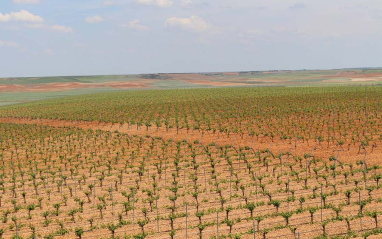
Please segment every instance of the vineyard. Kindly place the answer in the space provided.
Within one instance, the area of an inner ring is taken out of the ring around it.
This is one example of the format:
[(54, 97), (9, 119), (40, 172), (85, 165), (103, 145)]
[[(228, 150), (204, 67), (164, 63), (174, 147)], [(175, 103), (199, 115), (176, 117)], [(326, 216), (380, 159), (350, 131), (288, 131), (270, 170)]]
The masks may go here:
[(311, 87), (269, 87), (151, 90), (90, 94), (0, 107), (0, 238), (265, 238), (380, 238), (382, 233), (380, 222), (382, 210), (381, 168), (380, 164), (382, 136), (381, 86), (363, 86)]

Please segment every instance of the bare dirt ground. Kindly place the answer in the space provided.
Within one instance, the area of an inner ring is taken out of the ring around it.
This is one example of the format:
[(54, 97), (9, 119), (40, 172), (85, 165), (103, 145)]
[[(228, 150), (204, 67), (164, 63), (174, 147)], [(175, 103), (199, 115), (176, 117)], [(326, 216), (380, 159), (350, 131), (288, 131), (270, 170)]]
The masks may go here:
[[(306, 141), (305, 142), (299, 141), (282, 140), (276, 139), (272, 142), (269, 137), (261, 137), (257, 138), (246, 134), (242, 135), (231, 133), (229, 136), (223, 133), (218, 132), (214, 133), (210, 132), (205, 132), (198, 130), (191, 130), (181, 129), (177, 132), (176, 128), (169, 128), (161, 127), (157, 128), (153, 126), (148, 128), (142, 126), (138, 128), (134, 125), (120, 124), (80, 121), (53, 120), (49, 119), (36, 119), (14, 118), (0, 118), (0, 122), (4, 122), (22, 124), (31, 124), (44, 125), (56, 127), (78, 127), (86, 130), (87, 129), (126, 133), (130, 135), (135, 135), (144, 136), (149, 135), (152, 137), (161, 137), (167, 140), (186, 140), (189, 142), (200, 141), (203, 145), (207, 145), (211, 143), (222, 146), (228, 145), (236, 147), (243, 147), (248, 146), (256, 150), (265, 149), (271, 149), (278, 153), (294, 152), (294, 154), (301, 155), (312, 152), (315, 157), (328, 160), (330, 156), (335, 156), (340, 152), (339, 160), (348, 163), (354, 163), (363, 159), (365, 152), (363, 149), (360, 150), (359, 146), (350, 142), (345, 142), (342, 148), (332, 143), (328, 145), (325, 141), (320, 144), (314, 140)], [(382, 147), (379, 139), (372, 144), (366, 147), (367, 153), (367, 158), (369, 164), (380, 164), (380, 159), (382, 155)]]
[(351, 78), (351, 81), (356, 82), (361, 82), (376, 81), (382, 81), (382, 77), (362, 77), (358, 78)]
[(118, 89), (142, 88), (149, 88), (152, 82), (151, 80), (143, 80), (141, 81), (115, 82), (101, 83), (80, 83), (76, 82), (64, 83), (52, 83), (42, 84), (24, 85), (12, 84), (0, 85), (0, 92), (44, 92), (61, 91), (79, 89), (100, 88), (104, 87), (108, 87)]
[[(166, 78), (166, 83), (171, 84), (171, 81), (184, 82), (188, 84), (203, 85), (216, 87), (221, 86), (248, 86), (248, 83), (255, 84), (257, 83), (262, 84), (276, 85), (281, 84), (300, 84), (304, 82), (300, 80), (322, 80), (321, 83), (345, 83), (349, 81), (354, 82), (378, 82), (382, 81), (382, 73), (368, 73), (364, 74), (360, 71), (343, 71), (330, 75), (318, 76), (314, 75), (300, 76), (296, 75), (296, 79), (290, 77), (287, 73), (293, 73), (293, 71), (289, 72), (287, 70), (285, 79), (279, 77), (275, 78), (270, 77), (262, 78), (252, 78), (243, 77), (237, 78), (241, 74), (237, 72), (217, 73), (219, 77), (213, 74), (163, 74)], [(119, 89), (142, 89), (153, 88), (158, 80), (156, 79), (142, 79), (140, 80), (122, 82), (114, 82), (112, 81), (104, 83), (83, 83), (75, 82), (53, 83), (27, 84), (0, 84), (0, 92), (54, 92), (78, 89), (103, 88), (105, 87)], [(262, 74), (271, 74), (276, 72), (262, 72)], [(283, 74), (283, 72), (279, 72), (279, 74)], [(224, 77), (222, 81), (222, 76)]]
[[(69, 194), (69, 186), (57, 191), (57, 180), (54, 180), (54, 175), (47, 175), (47, 187), (40, 186), (40, 197), (44, 197), (43, 209), (37, 209), (33, 214), (33, 221), (38, 227), (37, 232), (46, 235), (50, 232), (59, 228), (58, 222), (65, 222), (65, 227), (71, 230), (70, 233), (60, 238), (74, 238), (74, 228), (80, 225), (86, 230), (83, 238), (107, 238), (111, 235), (109, 231), (100, 225), (110, 222), (118, 223), (118, 213), (123, 212), (123, 204), (117, 203), (112, 209), (110, 200), (104, 212), (104, 219), (100, 218), (98, 209), (92, 205), (94, 199), (98, 205), (99, 201), (92, 193), (89, 204), (84, 193), (93, 181), (96, 186), (96, 196), (109, 195), (108, 189), (117, 185), (119, 170), (125, 170), (122, 184), (118, 184), (119, 191), (115, 190), (113, 195), (115, 202), (122, 202), (126, 200), (120, 193), (123, 189), (127, 191), (136, 184), (138, 161), (133, 168), (124, 168), (123, 162), (118, 163), (101, 187), (98, 181), (102, 171), (107, 171), (106, 166), (99, 166), (90, 177), (89, 168), (94, 164), (105, 163), (101, 155), (106, 155), (111, 159), (115, 158), (122, 146), (129, 150), (124, 158), (129, 160), (130, 151), (141, 150), (141, 157), (145, 160), (145, 150), (149, 150), (150, 138), (140, 147), (136, 145), (127, 145), (116, 136), (115, 131), (143, 137), (147, 135), (177, 140), (187, 139), (188, 141), (199, 140), (205, 145), (214, 141), (218, 145), (253, 146), (255, 150), (269, 148), (274, 154), (291, 150), (292, 154), (298, 156), (311, 151), (314, 141), (309, 143), (281, 141), (272, 142), (265, 137), (254, 141), (250, 136), (241, 137), (233, 134), (229, 137), (220, 133), (202, 133), (196, 129), (188, 132), (184, 129), (178, 132), (174, 129), (140, 127), (96, 122), (77, 122), (50, 120), (1, 118), (0, 122), (43, 125), (61, 128), (70, 126), (85, 129), (101, 130), (103, 133), (97, 136), (73, 138), (68, 141), (64, 140), (57, 144), (49, 137), (45, 141), (36, 140), (37, 147), (43, 154), (37, 158), (39, 167), (45, 167), (42, 159), (53, 153), (53, 165), (63, 170), (72, 189), (77, 188), (72, 198)], [(239, 188), (232, 187), (233, 196), (230, 200), (229, 180), (230, 176), (227, 164), (216, 149), (212, 148), (213, 155), (217, 160), (217, 179), (212, 179), (212, 169), (205, 154), (198, 156), (197, 161), (201, 166), (196, 173), (201, 190), (200, 197), (201, 206), (206, 212), (220, 208), (219, 197), (214, 183), (221, 182), (223, 190), (223, 196), (227, 199), (227, 203), (236, 209), (229, 215), (230, 219), (242, 220), (233, 226), (233, 233), (248, 231), (253, 225), (251, 220), (245, 220), (250, 216)], [(166, 154), (171, 164), (167, 172), (167, 179), (162, 173), (162, 178), (157, 177), (160, 196), (158, 202), (160, 219), (158, 232), (158, 224), (155, 219), (157, 215), (156, 209), (147, 213), (151, 221), (145, 226), (146, 231), (152, 233), (146, 238), (169, 238), (170, 226), (168, 217), (171, 191), (167, 189), (171, 184), (172, 178), (171, 174), (175, 172), (172, 162), (176, 149), (175, 145), (170, 145)], [(285, 188), (284, 182), (294, 178), (287, 174), (276, 179), (275, 175), (290, 171), (287, 165), (288, 159), (284, 156), (284, 168), (277, 164), (266, 167), (256, 164), (255, 171), (267, 176), (263, 179), (264, 191), (271, 191), (274, 198), (282, 202), (278, 212), (285, 212), (296, 209), (300, 206), (298, 200), (286, 204), (286, 199), (290, 193), (281, 191)], [(362, 172), (357, 172), (346, 185), (342, 174), (336, 178), (329, 176), (329, 186), (325, 186), (324, 179), (319, 176), (315, 180), (313, 171), (308, 181), (309, 188), (303, 188), (303, 181), (291, 180), (289, 189), (294, 191), (296, 198), (312, 195), (312, 187), (320, 186), (319, 182), (324, 184), (323, 193), (333, 192), (330, 182), (343, 182), (338, 185), (339, 194), (328, 196), (328, 202), (337, 205), (346, 201), (344, 190), (355, 188), (353, 180), (362, 178)], [(184, 213), (188, 204), (188, 238), (198, 238), (195, 200), (191, 195), (193, 183), (189, 177), (193, 172), (191, 165), (185, 166), (181, 163), (179, 182), (183, 187), (179, 189), (180, 198), (176, 202), (178, 213)], [(140, 183), (141, 191), (135, 196), (140, 199), (136, 203), (135, 220), (144, 218), (141, 208), (148, 208), (147, 197), (143, 189), (152, 189), (153, 181), (150, 175), (157, 175), (155, 164), (160, 153), (155, 153), (151, 159)], [(238, 174), (240, 180), (239, 185), (245, 185), (245, 193), (250, 201), (268, 202), (268, 196), (258, 193), (250, 174), (243, 160), (233, 163), (233, 172)], [(321, 233), (320, 223), (310, 224), (310, 215), (306, 211), (301, 214), (294, 214), (290, 220), (290, 225), (300, 225), (301, 238), (313, 238)], [(65, 155), (75, 161), (76, 155), (79, 150), (85, 155), (85, 163), (81, 158), (78, 176), (87, 175), (86, 182), (77, 183), (76, 179), (71, 176), (68, 168), (74, 168), (71, 161), (69, 165), (59, 163), (59, 155)], [(216, 237), (216, 212), (212, 211), (203, 216), (203, 222), (213, 223), (203, 231), (203, 238)], [(358, 146), (351, 146), (349, 150), (341, 151), (339, 158), (342, 163), (355, 162), (363, 158), (364, 153), (357, 154)], [(52, 206), (54, 202), (61, 202), (60, 216), (48, 216), (54, 220), (48, 228), (40, 226), (44, 220), (41, 213), (46, 210), (54, 211)], [(328, 161), (328, 156), (336, 153), (334, 144), (328, 147), (324, 144), (313, 151), (314, 157)], [(285, 220), (280, 216), (265, 218), (259, 225), (259, 230), (285, 224)], [(344, 221), (338, 221), (327, 224), (327, 232), (332, 235), (346, 232), (346, 225)], [(68, 214), (72, 209), (77, 207), (76, 196), (85, 201), (84, 212), (75, 217), (77, 222), (73, 222)], [(269, 232), (266, 238), (295, 238), (289, 228)], [(135, 223), (116, 230), (116, 234), (122, 237), (126, 233), (131, 236), (141, 231)], [(185, 217), (180, 217), (175, 220), (176, 238), (185, 238)], [(274, 206), (266, 204), (255, 208), (254, 215), (272, 215), (275, 211)], [(379, 161), (381, 154), (380, 147), (375, 148), (371, 154), (370, 146), (367, 161), (370, 165)], [(33, 195), (32, 182), (27, 182), (25, 186), (27, 190), (27, 203), (37, 203), (37, 196)], [(3, 197), (2, 209), (12, 208), (11, 193), (8, 189)], [(343, 209), (342, 215), (355, 215), (358, 211), (358, 205), (351, 204)], [(32, 221), (27, 219), (26, 209), (21, 209), (17, 215), (23, 225), (28, 225)], [(363, 230), (375, 228), (373, 219), (365, 217), (363, 221)], [(382, 209), (382, 203), (373, 202), (365, 206), (367, 210)], [(323, 209), (323, 220), (331, 218), (336, 214), (330, 209)], [(360, 230), (360, 219), (354, 219), (351, 223), (352, 230), (356, 231)], [(306, 203), (304, 207), (320, 205), (320, 198), (315, 198)], [(228, 235), (229, 227), (223, 222), (219, 228), (220, 234)], [(21, 184), (17, 190), (19, 203), (23, 205), (21, 195), (23, 189)], [(90, 231), (87, 219), (94, 218), (95, 229)], [(382, 189), (375, 189), (371, 195), (376, 199), (381, 195)], [(5, 158), (9, 160), (14, 149), (10, 148), (5, 151)], [(248, 160), (254, 163), (258, 161), (254, 156), (254, 152), (249, 152)], [(122, 214), (124, 220), (132, 221), (132, 210), (126, 215)], [(30, 230), (25, 226), (21, 230), (24, 237), (30, 235)], [(314, 215), (314, 221), (319, 223), (321, 214), (318, 210)], [(70, 197), (66, 206), (62, 202), (63, 194)], [(91, 147), (95, 150), (94, 159), (89, 160)], [(355, 192), (350, 202), (356, 203), (358, 199)], [(362, 198), (368, 198), (367, 190), (362, 190)], [(189, 160), (191, 151), (187, 151), (183, 156)], [(18, 157), (26, 157), (20, 147)], [(224, 221), (225, 213), (220, 213), (220, 222)], [(51, 200), (47, 201), (48, 190), (52, 193)], [(367, 184), (375, 186), (375, 181), (369, 180)], [(254, 238), (250, 233), (241, 238)], [(154, 146), (153, 150), (161, 150), (159, 145)], [(234, 158), (234, 149), (230, 149), (230, 154)], [(7, 182), (5, 186), (10, 187), (12, 182)], [(111, 132), (113, 136), (107, 136), (106, 132)], [(299, 177), (304, 177), (305, 173), (301, 172)], [(261, 230), (256, 236), (261, 238)], [(204, 151), (199, 147), (198, 152)], [(206, 174), (202, 173), (205, 168)], [(299, 168), (298, 163), (295, 168)]]
[(243, 83), (225, 82), (214, 81), (202, 80), (180, 80), (189, 83), (201, 85), (216, 86), (244, 86), (248, 84)]
[[(230, 82), (220, 81), (214, 81), (215, 77), (214, 76), (202, 75), (195, 76), (195, 74), (181, 74), (177, 75), (168, 75), (168, 77), (171, 77), (177, 80), (182, 81), (189, 83), (205, 85), (216, 86), (244, 86), (249, 84), (242, 82), (268, 84), (272, 85), (283, 84), (287, 83), (289, 84), (301, 84), (301, 82), (290, 78), (286, 75), (286, 79), (274, 78), (238, 78), (232, 79), (226, 78)], [(322, 76), (311, 76), (296, 78), (297, 79), (316, 80), (314, 79), (322, 80), (321, 83), (345, 83), (349, 81), (356, 82), (375, 82), (382, 81), (382, 73), (374, 73), (362, 74), (358, 71), (350, 71), (346, 72), (340, 72), (332, 75)], [(222, 75), (229, 76), (236, 76), (239, 74), (231, 73), (225, 73)], [(262, 74), (271, 74), (276, 72), (262, 72)]]
[[(47, 235), (50, 231), (59, 229), (58, 220), (65, 221), (65, 228), (73, 229), (80, 224), (85, 228), (84, 238), (105, 238), (110, 236), (110, 232), (99, 225), (109, 222), (118, 223), (117, 214), (123, 211), (123, 205), (119, 203), (112, 210), (110, 203), (104, 212), (105, 218), (100, 220), (98, 210), (93, 207), (93, 202), (88, 203), (84, 193), (89, 183), (95, 182), (97, 195), (108, 194), (109, 185), (115, 186), (113, 181), (117, 180), (118, 170), (123, 169), (122, 162), (105, 181), (104, 186), (100, 186), (96, 175), (87, 177), (87, 183), (78, 183), (74, 197), (69, 197), (67, 205), (62, 205), (60, 209), (61, 213), (60, 217), (48, 216), (57, 220), (52, 222), (49, 228), (39, 227), (38, 232)], [(180, 189), (181, 198), (177, 202), (177, 213), (185, 212), (185, 203), (189, 204), (188, 231), (188, 238), (198, 238), (196, 211), (194, 200), (189, 193), (193, 190), (191, 181), (188, 177), (193, 169), (189, 165), (186, 170), (181, 170), (179, 180), (181, 184), (186, 186)], [(158, 202), (161, 217), (158, 234), (149, 235), (148, 238), (169, 238), (169, 232), (170, 228), (168, 218), (170, 202), (167, 197), (172, 194), (165, 189), (171, 182), (171, 173), (175, 172), (173, 167), (167, 173), (167, 178), (158, 179), (158, 185), (161, 190)], [(218, 209), (220, 206), (211, 175), (211, 170), (205, 157), (198, 157), (198, 161), (202, 167), (207, 168), (207, 174), (204, 176), (201, 168), (197, 176), (203, 190), (205, 177), (208, 182), (205, 193), (201, 194), (199, 199), (204, 210)], [(94, 130), (98, 129), (113, 132), (118, 131), (130, 132), (125, 128), (110, 124), (102, 125), (73, 122), (37, 120), (26, 121), (11, 119), (7, 119), (15, 123), (21, 124), (25, 123), (56, 126), (60, 127), (74, 126), (86, 129), (86, 124)], [(250, 214), (245, 208), (241, 208), (244, 204), (244, 200), (239, 196), (235, 196), (226, 202), (236, 208), (230, 215), (230, 219), (242, 219), (233, 228), (233, 233), (247, 231), (253, 225), (251, 220), (246, 221)], [(89, 157), (89, 152), (84, 151), (84, 146), (89, 143), (95, 145), (95, 155), (102, 155), (111, 150), (110, 158), (114, 157), (121, 145), (105, 144), (104, 136), (99, 136), (95, 139), (91, 139), (81, 146), (82, 139), (75, 140), (70, 146), (79, 149)], [(233, 164), (234, 171), (240, 175), (241, 183), (247, 186), (245, 192), (251, 201), (260, 201), (267, 202), (268, 198), (263, 194), (256, 195), (254, 185), (250, 185), (250, 175), (243, 162)], [(320, 234), (319, 224), (310, 225), (310, 215), (305, 211), (303, 214), (293, 215), (290, 221), (291, 226), (304, 224), (303, 229), (299, 229), (302, 238), (311, 238), (315, 235)], [(43, 209), (52, 208), (53, 202), (62, 202), (62, 194), (57, 188), (54, 180), (50, 183), (52, 176), (47, 176), (48, 186), (41, 189), (40, 195), (47, 197), (47, 190), (52, 190), (52, 197)], [(317, 181), (313, 178), (308, 181), (309, 189), (302, 188), (302, 183), (291, 181), (290, 190), (294, 190), (297, 198), (303, 195), (309, 195), (313, 186), (319, 186), (318, 182), (324, 182), (320, 177)], [(218, 177), (219, 181), (225, 180), (223, 196), (228, 199), (230, 196), (228, 188), (229, 173), (227, 164), (222, 160), (217, 165)], [(71, 221), (68, 212), (77, 205), (73, 198), (78, 197), (85, 200), (84, 212), (81, 217), (76, 217), (77, 222)], [(282, 200), (282, 205), (279, 209), (279, 213), (297, 209), (299, 205), (298, 200), (287, 205), (285, 201), (287, 193), (274, 193), (274, 199)], [(119, 190), (128, 190), (137, 178), (135, 172), (132, 168), (127, 170)], [(280, 216), (265, 219), (259, 225), (260, 230), (278, 225), (285, 225), (285, 220)], [(275, 177), (270, 175), (264, 179), (265, 189), (275, 192), (285, 188), (284, 183), (277, 185)], [(348, 185), (342, 185), (337, 188), (342, 193), (328, 197), (328, 201), (337, 205), (346, 200), (343, 192), (348, 188), (352, 188), (352, 183)], [(266, 238), (294, 238), (293, 233), (287, 228), (271, 231)], [(144, 215), (139, 209), (147, 206), (143, 199), (147, 197), (143, 191), (135, 196), (140, 199), (136, 204), (135, 220), (143, 219)], [(346, 225), (340, 221), (327, 224), (327, 232), (333, 234), (346, 232)], [(178, 230), (174, 238), (185, 238), (185, 217), (176, 218), (175, 225)], [(141, 231), (136, 224), (126, 226), (116, 231), (117, 235), (123, 236), (124, 234), (133, 235)], [(156, 210), (149, 211), (148, 215), (151, 220), (145, 230), (153, 234), (157, 231)], [(254, 214), (267, 216), (276, 211), (272, 205), (265, 205), (256, 207)], [(142, 189), (151, 189), (153, 181), (146, 172), (140, 185)], [(203, 239), (216, 236), (216, 225), (211, 225), (203, 233)], [(353, 215), (357, 213), (357, 205), (350, 205), (343, 209), (342, 214)], [(68, 184), (74, 188), (75, 182), (68, 171), (66, 165), (55, 165), (64, 169), (63, 173), (68, 176)], [(41, 224), (45, 219), (41, 216), (42, 210), (38, 209), (33, 213), (34, 223)], [(216, 220), (217, 214), (212, 212), (203, 216), (203, 221), (212, 223)], [(79, 169), (80, 174), (87, 174), (91, 163), (97, 163), (97, 158), (85, 164), (81, 164), (85, 167)], [(373, 220), (364, 217), (363, 230), (374, 228)], [(26, 218), (26, 212), (22, 210), (17, 214), (23, 224), (27, 225), (31, 221)], [(330, 219), (335, 215), (331, 209), (323, 209), (323, 220)], [(7, 197), (3, 196), (3, 208), (12, 208), (12, 204), (7, 198), (11, 191), (7, 190)], [(89, 224), (87, 220), (94, 217), (94, 224), (99, 226), (93, 231), (87, 229)], [(311, 199), (305, 206), (320, 206), (320, 199)], [(220, 234), (228, 234), (229, 228), (224, 223), (219, 226)], [(114, 199), (117, 203), (125, 200), (121, 194), (115, 191)], [(359, 230), (359, 221), (353, 220), (351, 224), (352, 230)], [(367, 205), (367, 209), (381, 208), (380, 202)], [(141, 129), (136, 131), (132, 129), (130, 130), (142, 136), (151, 132)], [(149, 164), (149, 173), (155, 174), (154, 159)], [(276, 173), (290, 172), (286, 165), (284, 169), (276, 168)], [(28, 203), (35, 202), (35, 198), (31, 198), (33, 188), (28, 193)], [(122, 214), (125, 220), (132, 221), (131, 210), (127, 215)], [(334, 179), (329, 176), (329, 182), (337, 181), (344, 181), (343, 176)], [(23, 237), (31, 234), (25, 226), (22, 230)], [(315, 212), (314, 221), (320, 221), (320, 212)], [(74, 232), (72, 231), (67, 235), (60, 238), (74, 238)], [(381, 189), (373, 191), (373, 198), (381, 194)], [(262, 167), (257, 171), (266, 175), (268, 170)], [(68, 150), (68, 157), (75, 157), (75, 151)], [(234, 195), (241, 195), (240, 189), (232, 189)], [(46, 145), (47, 149), (54, 150), (58, 145)], [(289, 178), (287, 174), (278, 179), (284, 182)], [(324, 193), (332, 191), (331, 187), (324, 187)], [(220, 221), (222, 222), (226, 213), (220, 213)], [(64, 187), (64, 195), (69, 195), (68, 188)], [(362, 197), (367, 198), (367, 191), (362, 191)], [(249, 234), (241, 238), (254, 238)], [(352, 179), (359, 178), (361, 174), (356, 174)], [(183, 172), (187, 175), (183, 184)], [(18, 195), (22, 193), (22, 188), (18, 188)], [(143, 150), (147, 149), (148, 144), (144, 144)], [(356, 195), (351, 201), (356, 203)], [(169, 150), (173, 151), (175, 147), (173, 145)], [(31, 181), (25, 187), (31, 187)], [(189, 152), (184, 157), (190, 157)], [(256, 236), (261, 237), (261, 231)], [(8, 122), (6, 118), (1, 122)], [(284, 147), (284, 143), (277, 146)], [(301, 144), (296, 148), (300, 150)], [(44, 166), (42, 161), (39, 166)], [(272, 172), (273, 166), (268, 171)], [(256, 159), (251, 158), (253, 163)], [(185, 136), (183, 131), (181, 136)]]

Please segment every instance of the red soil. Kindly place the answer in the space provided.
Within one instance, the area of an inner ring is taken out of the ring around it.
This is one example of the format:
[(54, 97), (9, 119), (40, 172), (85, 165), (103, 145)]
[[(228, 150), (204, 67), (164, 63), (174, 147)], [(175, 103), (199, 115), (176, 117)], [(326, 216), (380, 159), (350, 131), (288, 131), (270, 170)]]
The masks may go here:
[(96, 88), (107, 87), (119, 89), (140, 88), (148, 88), (152, 82), (151, 80), (143, 80), (141, 81), (115, 82), (99, 83), (79, 83), (75, 82), (65, 83), (54, 83), (40, 84), (28, 85), (10, 84), (0, 85), (0, 92), (41, 92), (60, 91), (78, 89), (83, 89)]
[[(269, 137), (252, 137), (246, 134), (242, 136), (238, 134), (232, 133), (228, 136), (224, 133), (202, 132), (198, 130), (191, 130), (181, 129), (177, 132), (176, 128), (171, 128), (167, 129), (164, 127), (157, 128), (153, 126), (148, 128), (142, 126), (137, 129), (136, 125), (129, 126), (128, 124), (117, 124), (101, 122), (73, 121), (43, 119), (0, 118), (0, 122), (5, 122), (21, 124), (31, 124), (44, 125), (58, 127), (78, 127), (86, 130), (87, 129), (126, 133), (130, 135), (135, 135), (144, 136), (149, 135), (153, 137), (161, 137), (167, 140), (175, 140), (179, 141), (184, 140), (191, 142), (198, 140), (204, 145), (214, 143), (221, 146), (230, 145), (238, 148), (246, 146), (251, 147), (255, 150), (262, 149), (266, 149), (270, 148), (274, 153), (282, 153), (291, 152), (295, 155), (302, 155), (313, 152), (313, 155), (317, 158), (328, 160), (330, 156), (334, 156), (340, 151), (339, 156), (339, 160), (344, 163), (354, 163), (363, 159), (365, 152), (362, 148), (359, 152), (359, 145), (346, 142), (342, 148), (332, 143), (328, 146), (327, 142), (322, 142), (321, 145), (313, 140), (303, 142), (301, 141), (293, 141), (275, 139), (273, 143)], [(367, 153), (367, 161), (369, 165), (376, 164), (380, 164), (380, 159), (382, 155), (382, 148), (379, 141), (366, 147)]]

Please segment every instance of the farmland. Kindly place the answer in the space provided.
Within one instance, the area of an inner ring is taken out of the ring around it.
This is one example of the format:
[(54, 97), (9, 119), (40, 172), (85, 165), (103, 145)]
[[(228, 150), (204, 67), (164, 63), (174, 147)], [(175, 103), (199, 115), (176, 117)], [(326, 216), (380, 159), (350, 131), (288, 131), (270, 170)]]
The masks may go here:
[(133, 75), (111, 75), (89, 76), (23, 77), (0, 78), (0, 105), (22, 103), (39, 100), (94, 93), (131, 90), (154, 89), (202, 88), (221, 87), (242, 87), (265, 86), (319, 86), (342, 85), (370, 85), (381, 84), (382, 80), (382, 69), (378, 68), (365, 68), (363, 69), (314, 70), (284, 71), (263, 71), (200, 73), (184, 73), (180, 74), (172, 73), (145, 74)]
[(301, 86), (291, 87), (240, 87), (122, 91), (80, 95), (4, 106), (0, 107), (0, 198), (1, 236), (8, 239), (17, 236), (24, 238), (213, 238), (341, 238), (353, 237), (366, 238), (379, 238), (382, 207), (381, 170), (382, 117), (381, 113), (382, 91), (380, 85), (348, 86)]

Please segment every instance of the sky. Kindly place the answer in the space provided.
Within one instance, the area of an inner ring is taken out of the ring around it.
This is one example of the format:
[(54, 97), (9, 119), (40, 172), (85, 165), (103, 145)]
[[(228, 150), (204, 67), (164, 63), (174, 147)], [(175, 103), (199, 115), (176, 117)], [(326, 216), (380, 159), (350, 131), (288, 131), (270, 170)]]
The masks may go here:
[(208, 72), (246, 71), (292, 69), (322, 69), (368, 67), (382, 67), (382, 0), (202, 0), (0, 0), (0, 77), (54, 76), (75, 75), (106, 75), (152, 73)]

